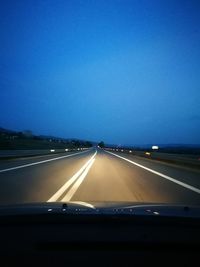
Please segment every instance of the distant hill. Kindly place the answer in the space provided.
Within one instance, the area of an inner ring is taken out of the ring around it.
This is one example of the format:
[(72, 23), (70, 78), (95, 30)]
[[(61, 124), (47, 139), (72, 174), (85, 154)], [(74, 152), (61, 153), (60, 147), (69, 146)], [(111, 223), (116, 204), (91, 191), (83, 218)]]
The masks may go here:
[[(41, 135), (37, 136), (40, 137), (44, 139), (50, 139), (54, 140), (53, 139), (59, 140), (72, 141), (76, 141), (85, 142), (87, 141), (83, 139), (73, 138), (65, 138), (59, 137), (48, 135)], [(89, 141), (93, 144), (97, 144), (97, 142), (91, 141)]]
[(0, 127), (0, 149), (46, 149), (57, 148), (55, 149), (64, 148), (70, 148), (89, 147), (93, 145), (93, 143), (89, 141), (85, 140), (81, 140), (73, 138), (73, 139), (62, 138), (53, 136), (39, 135), (34, 135), (31, 131), (27, 130), (21, 132), (10, 130)]
[(1, 127), (0, 128), (0, 132), (3, 133), (14, 133), (16, 131), (6, 129)]

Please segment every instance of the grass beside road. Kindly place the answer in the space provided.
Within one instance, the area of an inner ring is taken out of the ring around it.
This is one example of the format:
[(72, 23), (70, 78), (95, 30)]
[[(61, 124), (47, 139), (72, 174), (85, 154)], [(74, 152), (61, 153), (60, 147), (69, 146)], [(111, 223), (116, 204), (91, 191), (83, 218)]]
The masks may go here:
[(158, 162), (168, 163), (174, 165), (200, 170), (200, 155), (182, 154), (164, 153), (144, 151), (139, 150), (141, 151), (126, 149), (107, 149), (114, 153), (117, 152), (121, 154), (127, 154), (135, 156), (144, 158), (147, 160), (160, 161)]
[[(148, 159), (150, 159), (154, 161), (156, 161), (172, 164), (184, 167), (196, 169), (200, 170), (200, 160), (199, 162), (197, 161), (191, 162), (190, 160), (190, 162), (186, 160), (184, 161), (179, 160), (175, 159), (169, 159), (157, 157), (148, 157)], [(146, 156), (145, 158), (147, 158)]]
[(156, 161), (163, 162), (167, 163), (181, 166), (190, 168), (199, 169), (200, 171), (200, 160), (188, 157), (187, 159), (187, 155), (182, 155), (181, 153), (181, 156), (183, 156), (183, 159), (179, 158), (179, 154), (177, 158), (174, 154), (171, 155), (171, 159), (169, 156), (167, 157), (166, 158), (164, 152), (163, 155), (156, 155), (156, 153), (153, 153), (147, 156), (144, 152), (144, 155), (140, 155), (140, 157), (142, 157)]

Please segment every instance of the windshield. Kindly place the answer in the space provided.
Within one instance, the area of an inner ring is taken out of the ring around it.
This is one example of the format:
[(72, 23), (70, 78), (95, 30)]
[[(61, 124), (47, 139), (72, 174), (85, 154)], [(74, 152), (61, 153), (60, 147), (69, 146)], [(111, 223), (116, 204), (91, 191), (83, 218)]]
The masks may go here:
[(0, 2), (0, 34), (1, 38), (0, 51), (0, 205), (45, 202), (87, 202), (89, 206), (98, 203), (116, 203), (126, 205), (126, 203), (156, 203), (170, 205), (200, 205), (200, 66), (200, 6), (199, 1), (180, 1), (94, 0), (45, 1), (37, 0), (9, 0)]

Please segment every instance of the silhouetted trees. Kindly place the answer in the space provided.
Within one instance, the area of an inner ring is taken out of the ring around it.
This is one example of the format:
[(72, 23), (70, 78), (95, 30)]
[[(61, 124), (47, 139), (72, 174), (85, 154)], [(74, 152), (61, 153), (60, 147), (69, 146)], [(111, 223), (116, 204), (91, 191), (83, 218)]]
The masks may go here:
[(106, 146), (105, 145), (103, 141), (102, 141), (97, 145), (102, 148)]

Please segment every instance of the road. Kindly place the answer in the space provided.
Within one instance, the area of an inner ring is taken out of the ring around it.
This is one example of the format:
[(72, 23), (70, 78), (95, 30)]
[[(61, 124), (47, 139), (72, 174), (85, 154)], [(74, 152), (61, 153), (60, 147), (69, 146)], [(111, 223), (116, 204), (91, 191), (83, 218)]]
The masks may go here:
[(200, 172), (176, 166), (137, 157), (130, 155), (115, 152), (114, 154), (99, 148), (93, 148), (82, 152), (68, 152), (62, 154), (10, 160), (0, 160), (0, 204), (24, 203), (29, 202), (74, 201), (97, 202), (111, 201), (140, 202), (185, 204), (190, 205), (200, 205)]

